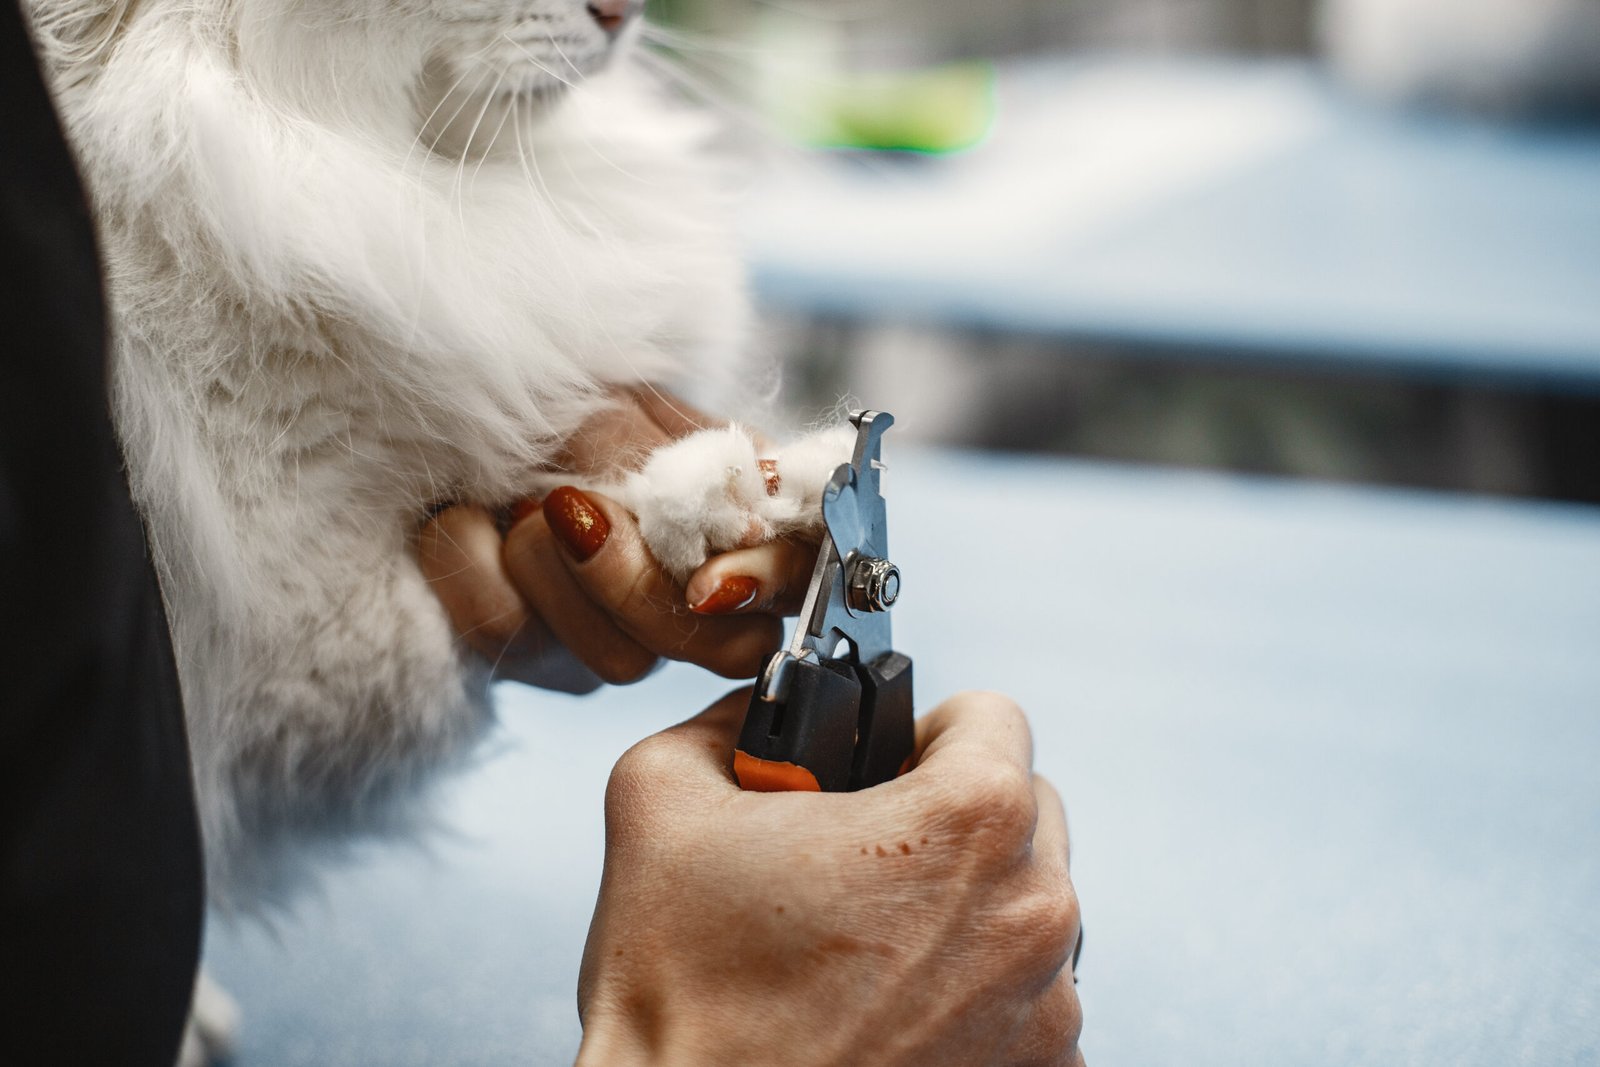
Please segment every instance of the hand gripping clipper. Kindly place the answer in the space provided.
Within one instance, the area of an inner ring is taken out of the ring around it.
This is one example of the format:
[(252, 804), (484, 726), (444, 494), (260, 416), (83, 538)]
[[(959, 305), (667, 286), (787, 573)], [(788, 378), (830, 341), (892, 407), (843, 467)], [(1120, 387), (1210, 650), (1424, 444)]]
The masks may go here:
[(902, 578), (888, 556), (885, 503), (880, 490), (882, 434), (894, 423), (891, 414), (865, 410), (850, 415), (858, 431), (852, 462), (837, 468), (824, 491), (822, 505), (826, 531), (791, 645), (770, 659), (753, 694), (735, 754), (734, 772), (745, 790), (853, 791), (888, 781), (906, 769), (914, 752), (912, 660), (892, 649), (889, 611), (899, 597)]

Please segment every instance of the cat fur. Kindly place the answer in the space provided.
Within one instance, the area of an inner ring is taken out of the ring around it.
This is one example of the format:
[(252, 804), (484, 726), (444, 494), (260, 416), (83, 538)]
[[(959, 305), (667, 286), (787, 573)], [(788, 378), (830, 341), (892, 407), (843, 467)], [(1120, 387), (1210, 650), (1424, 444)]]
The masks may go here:
[[(564, 436), (607, 403), (607, 387), (726, 380), (736, 367), (748, 311), (706, 120), (675, 103), (601, 36), (579, 0), (27, 0), (27, 10), (99, 223), (113, 321), (113, 412), (168, 604), (186, 706), (213, 901), (230, 906), (270, 898), (304, 844), (387, 823), (426, 779), (461, 760), (488, 723), (487, 668), (460, 647), (413, 560), (414, 535), (429, 505), (442, 499), (505, 504), (540, 486)], [(779, 508), (750, 474), (748, 446), (730, 438), (696, 458), (721, 493), (736, 466), (746, 508)], [(677, 573), (723, 535), (704, 535), (690, 515), (651, 542), (701, 539), (672, 560)], [(629, 498), (643, 512), (672, 503), (640, 482)]]

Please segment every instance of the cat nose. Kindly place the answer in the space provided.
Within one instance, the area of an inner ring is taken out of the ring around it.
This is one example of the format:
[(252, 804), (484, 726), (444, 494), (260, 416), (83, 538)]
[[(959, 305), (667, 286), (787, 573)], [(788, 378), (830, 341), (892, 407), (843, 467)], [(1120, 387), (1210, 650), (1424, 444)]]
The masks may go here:
[(631, 17), (636, 13), (640, 5), (634, 0), (587, 0), (586, 9), (600, 27), (611, 37), (617, 37)]

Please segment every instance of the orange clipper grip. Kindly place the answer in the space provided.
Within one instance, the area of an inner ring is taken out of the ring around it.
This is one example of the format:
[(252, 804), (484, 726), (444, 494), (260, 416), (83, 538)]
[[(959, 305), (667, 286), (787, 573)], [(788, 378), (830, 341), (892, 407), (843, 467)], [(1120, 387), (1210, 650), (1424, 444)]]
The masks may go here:
[(774, 792), (787, 791), (821, 791), (821, 786), (813, 773), (805, 768), (793, 763), (762, 759), (752, 756), (741, 750), (736, 750), (734, 754), (734, 773), (741, 788), (748, 791)]

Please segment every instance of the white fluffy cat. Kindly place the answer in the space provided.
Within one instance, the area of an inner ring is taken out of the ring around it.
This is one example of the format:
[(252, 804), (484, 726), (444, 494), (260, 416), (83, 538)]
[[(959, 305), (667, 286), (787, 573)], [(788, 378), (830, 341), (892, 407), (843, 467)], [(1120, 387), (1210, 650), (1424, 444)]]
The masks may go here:
[(1322, 31), (1332, 60), (1354, 83), (1373, 93), (1396, 98), (1458, 105), (1493, 112), (1519, 112), (1552, 107), (1600, 107), (1600, 0), (1324, 0)]
[[(505, 504), (537, 487), (562, 438), (605, 403), (607, 386), (725, 376), (739, 344), (747, 308), (715, 171), (702, 160), (703, 120), (669, 103), (635, 68), (613, 60), (630, 0), (28, 0), (31, 20), (99, 219), (114, 321), (114, 407), (136, 497), (149, 523), (181, 668), (213, 899), (248, 902), (271, 889), (283, 847), (389, 811), (387, 800), (466, 750), (486, 720), (486, 668), (461, 651), (413, 559), (412, 540), (428, 505), (443, 498)], [(811, 521), (814, 492), (849, 443), (837, 434), (785, 458), (785, 492), (769, 498), (749, 438), (732, 431), (701, 434), (669, 449), (617, 490), (641, 514), (651, 547), (680, 576), (714, 550)]]

